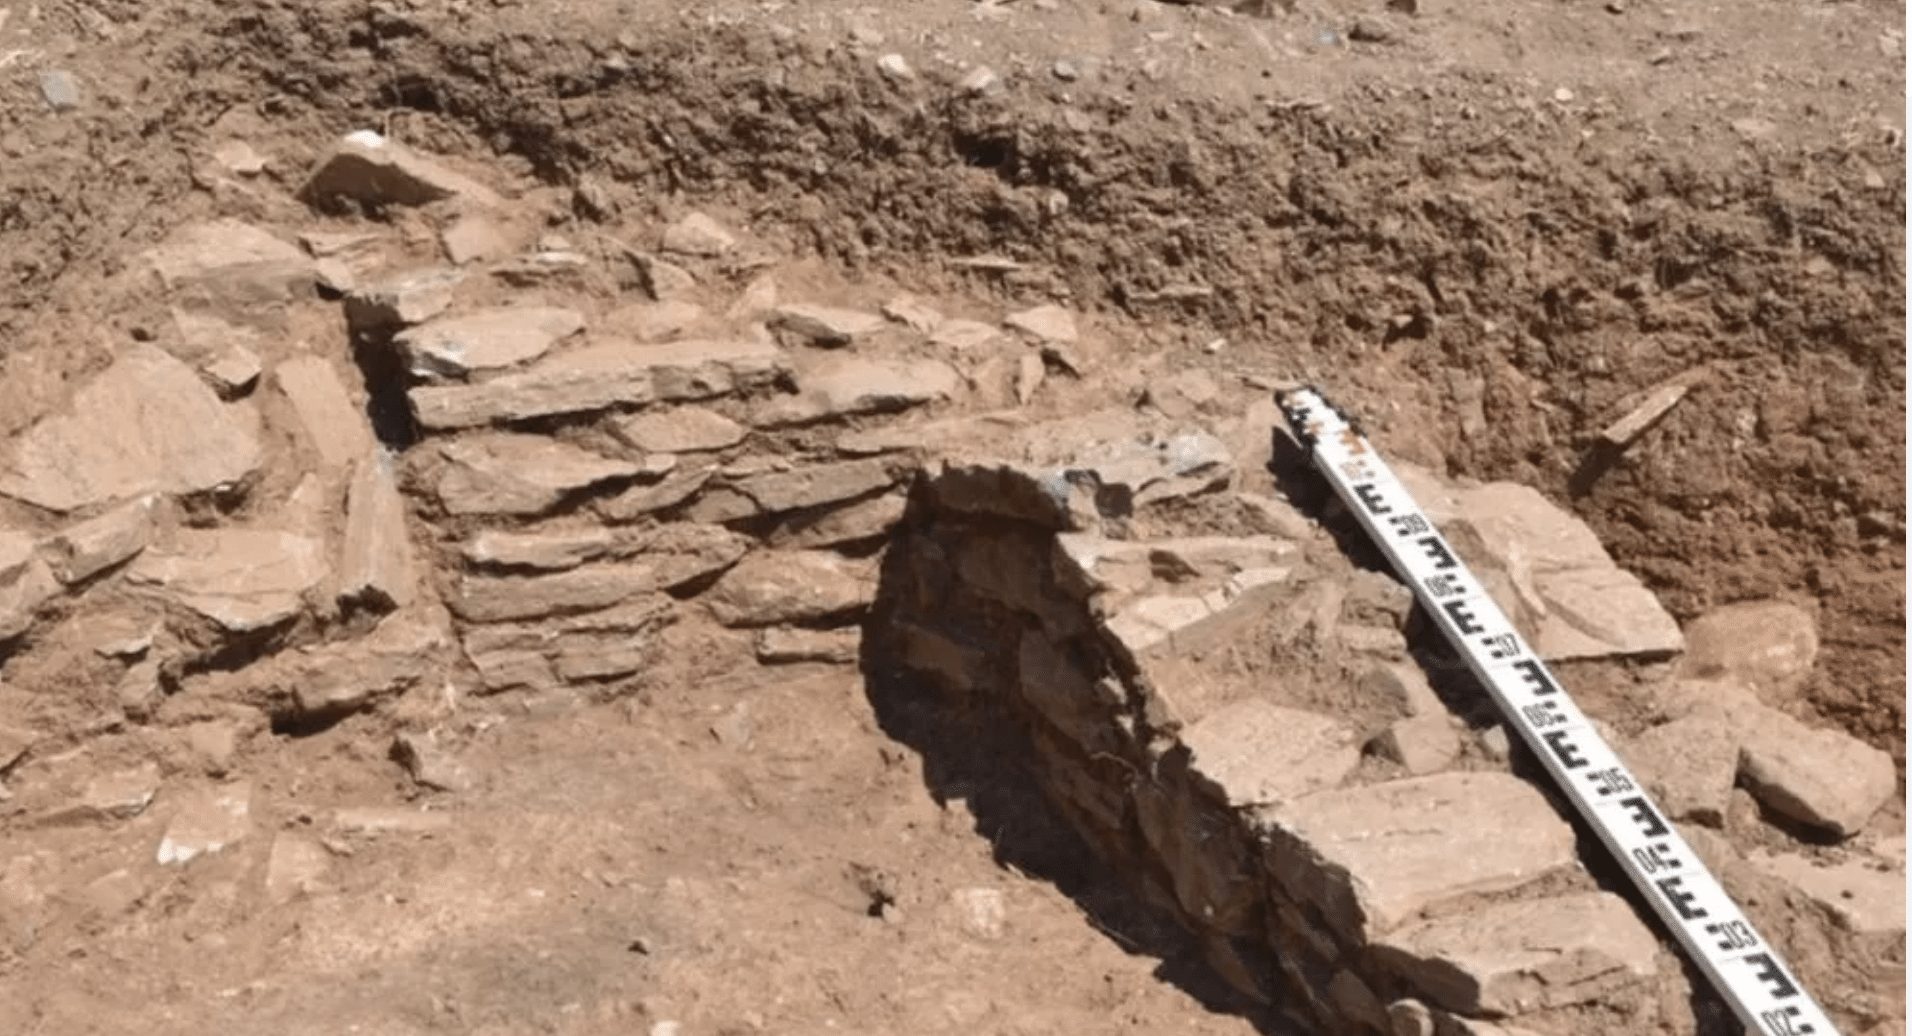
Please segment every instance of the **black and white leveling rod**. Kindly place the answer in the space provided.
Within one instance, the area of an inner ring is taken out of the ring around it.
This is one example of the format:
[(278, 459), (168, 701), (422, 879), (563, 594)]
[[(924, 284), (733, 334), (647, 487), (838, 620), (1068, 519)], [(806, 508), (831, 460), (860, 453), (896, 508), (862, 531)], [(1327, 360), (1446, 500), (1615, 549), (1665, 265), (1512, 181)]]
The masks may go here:
[(1629, 876), (1683, 948), (1744, 1023), (1761, 1036), (1837, 1036), (1828, 1018), (1687, 844), (1466, 567), (1352, 421), (1310, 387), (1281, 393), (1277, 399), (1290, 425), (1318, 467), (1493, 698), (1504, 715)]

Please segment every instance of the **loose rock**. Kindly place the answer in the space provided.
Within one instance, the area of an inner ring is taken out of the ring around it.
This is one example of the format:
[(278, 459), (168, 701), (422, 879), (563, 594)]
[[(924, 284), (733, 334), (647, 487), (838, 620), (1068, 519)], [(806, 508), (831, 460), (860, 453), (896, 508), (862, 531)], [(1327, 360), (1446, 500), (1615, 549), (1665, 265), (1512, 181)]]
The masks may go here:
[(399, 273), (370, 283), (354, 284), (345, 291), (345, 312), (348, 324), (355, 331), (374, 333), (421, 324), (438, 316), (450, 307), (466, 274), (451, 268), (427, 268)]
[(0, 473), (0, 493), (55, 511), (70, 511), (149, 493), (194, 493), (242, 483), (259, 468), (262, 453), (253, 427), (225, 405), (181, 362), (155, 347), (135, 343), (113, 365), (82, 387), (62, 413), (43, 419), (18, 437), (6, 470)]
[(754, 419), (757, 424), (771, 427), (793, 425), (870, 413), (893, 412), (954, 396), (962, 382), (958, 373), (947, 365), (935, 360), (893, 361), (846, 357), (827, 362), (799, 376), (797, 395), (776, 398), (759, 410)]
[(451, 601), (452, 610), (467, 621), (492, 623), (600, 610), (630, 598), (679, 586), (730, 566), (747, 549), (743, 539), (720, 529), (708, 532), (708, 541), (692, 549), (646, 554), (642, 559), (625, 563), (588, 565), (555, 574), (528, 576), (466, 576)]
[(1277, 705), (1260, 697), (1236, 701), (1202, 718), (1183, 732), (1180, 739), (1189, 748), (1191, 769), (1217, 788), (1224, 802), (1234, 809), (1286, 802), (1339, 783), (1359, 764), (1359, 751), (1347, 726), (1329, 717)]
[(878, 315), (838, 308), (804, 304), (778, 306), (772, 315), (770, 326), (812, 345), (828, 347), (849, 345), (859, 338), (876, 333), (884, 327), (884, 319)]
[(178, 303), (192, 302), (241, 309), (284, 302), (299, 294), (310, 294), (314, 281), (314, 264), (298, 248), (257, 227), (230, 218), (189, 224), (177, 229), (144, 257), (163, 289)]
[(330, 362), (316, 355), (304, 355), (285, 361), (274, 371), (274, 378), (280, 390), (290, 402), (306, 433), (308, 440), (328, 470), (343, 470), (371, 452), (375, 444), (369, 422), (363, 410), (354, 404), (335, 368)]
[(1459, 1014), (1495, 1016), (1512, 1015), (1594, 1000), (1629, 984), (1646, 981), (1655, 975), (1659, 943), (1623, 899), (1609, 893), (1598, 892), (1496, 904), (1401, 929), (1382, 937), (1372, 950), (1378, 961), (1428, 1001)]
[(78, 82), (71, 73), (60, 69), (49, 69), (41, 72), (39, 76), (40, 89), (44, 100), (50, 109), (57, 111), (64, 111), (79, 107), (82, 96)]
[(1003, 336), (996, 327), (981, 322), (963, 319), (948, 319), (940, 322), (930, 334), (930, 343), (961, 352), (981, 351), (1001, 341)]
[(314, 892), (322, 887), (331, 867), (331, 853), (317, 840), (300, 834), (282, 833), (275, 837), (268, 855), (264, 884), (267, 900), (277, 905)]
[(1740, 740), (1724, 710), (1713, 709), (1649, 729), (1626, 746), (1624, 758), (1663, 809), (1672, 817), (1716, 827), (1723, 825), (1740, 759)]
[(541, 436), (493, 433), (460, 439), (441, 448), (447, 463), (434, 488), (441, 503), (451, 514), (536, 514), (551, 510), (572, 495), (602, 483), (645, 476), (662, 477), (674, 464), (668, 456), (642, 462), (611, 458)]
[[(1368, 941), (1425, 909), (1457, 896), (1515, 888), (1576, 861), (1573, 830), (1532, 785), (1506, 774), (1457, 772), (1319, 792), (1261, 813), (1271, 830), (1273, 875), (1292, 897), (1315, 905), (1326, 920), (1347, 938)], [(1496, 831), (1493, 839), (1481, 840), (1473, 832)]]
[(471, 212), (460, 217), (440, 233), (440, 244), (447, 258), (456, 266), (461, 266), (500, 259), (517, 251), (517, 245), (507, 231), (488, 215), (480, 212)]
[(1833, 916), (1842, 928), (1861, 935), (1882, 936), (1895, 945), (1903, 942), (1906, 924), (1905, 876), (1902, 870), (1859, 858), (1828, 864), (1801, 855), (1755, 853), (1751, 858), (1754, 867), (1793, 886)]
[(1783, 601), (1761, 601), (1732, 604), (1707, 612), (1687, 627), (1687, 652), (1680, 665), (1681, 674), (1702, 679), (1729, 679), (1759, 690), (1768, 701), (1778, 704), (1796, 694), (1809, 677), (1819, 648), (1819, 636), (1813, 615), (1798, 606)]
[(558, 342), (584, 329), (584, 317), (574, 309), (551, 307), (508, 307), (478, 310), (453, 317), (440, 317), (401, 333), (394, 340), (406, 356), (411, 372), (417, 377), (462, 379), (477, 371), (513, 367), (541, 357)]
[(1745, 734), (1739, 772), (1754, 795), (1769, 809), (1792, 820), (1844, 837), (1857, 833), (1872, 814), (1897, 791), (1897, 775), (1890, 755), (1836, 730), (1811, 728), (1780, 713), (1765, 709), (1765, 715)]
[(299, 197), (310, 204), (325, 206), (341, 197), (371, 205), (416, 206), (453, 198), (485, 208), (501, 207), (505, 201), (490, 189), (368, 129), (347, 134), (318, 163), (299, 192)]
[(902, 294), (891, 299), (882, 306), (883, 315), (921, 334), (931, 334), (943, 321), (942, 314), (914, 295)]
[(417, 783), (426, 787), (449, 792), (465, 791), (471, 786), (470, 771), (452, 755), (438, 744), (435, 736), (428, 733), (402, 732), (395, 737), (392, 749), (393, 758), (402, 765)]
[(619, 419), (612, 426), (613, 433), (634, 448), (653, 453), (681, 453), (720, 450), (741, 443), (748, 433), (746, 428), (715, 412), (702, 407), (686, 406), (668, 410), (648, 412)]
[(1604, 429), (1601, 434), (1602, 440), (1611, 447), (1622, 450), (1644, 435), (1660, 422), (1688, 394), (1689, 386), (1681, 384), (1662, 385), (1650, 392), (1640, 404)]
[(406, 607), (414, 597), (413, 558), (406, 525), (406, 508), (396, 482), (393, 457), (382, 449), (373, 449), (360, 459), (348, 488), (346, 521), (339, 570), (339, 601), (350, 603), (366, 603), (385, 611)]
[(666, 252), (699, 257), (717, 257), (729, 253), (736, 245), (736, 238), (714, 220), (702, 213), (692, 212), (666, 229), (662, 239), (662, 249)]
[(1066, 345), (1076, 343), (1078, 335), (1074, 316), (1070, 311), (1058, 305), (1046, 304), (1011, 314), (1005, 318), (1004, 325), (1029, 335), (1040, 342), (1052, 342)]
[(607, 332), (627, 334), (638, 342), (649, 343), (670, 341), (681, 337), (705, 324), (707, 315), (703, 307), (681, 299), (659, 302), (634, 304), (615, 310), (604, 318), (603, 325)]
[(618, 536), (610, 529), (591, 528), (572, 531), (520, 533), (485, 529), (463, 545), (462, 552), (467, 561), (478, 567), (519, 568), (547, 571), (560, 571), (576, 567), (584, 562), (616, 552), (619, 546)]
[(420, 386), (410, 391), (414, 412), (420, 424), (429, 429), (442, 430), (655, 403), (700, 400), (766, 386), (789, 373), (786, 360), (777, 347), (761, 343), (689, 340), (655, 345), (611, 343), (576, 350), (547, 359), (533, 368), (473, 385)]
[(703, 597), (715, 618), (726, 626), (750, 627), (834, 619), (853, 614), (870, 604), (876, 588), (869, 567), (827, 552), (761, 551), (748, 556), (723, 575)]
[[(72, 585), (86, 580), (135, 556), (147, 546), (153, 534), (153, 513), (157, 498), (146, 496), (121, 505), (96, 517), (65, 528), (48, 539), (43, 546), (43, 553), (54, 576), (63, 584)], [(5, 584), (8, 565), (5, 559), (6, 551), (0, 547), (0, 586)]]
[(1357, 687), (1362, 694), (1386, 704), (1391, 710), (1409, 717), (1428, 716), (1445, 717), (1448, 713), (1444, 704), (1433, 691), (1424, 672), (1417, 666), (1403, 663), (1381, 662), (1371, 666), (1357, 679)]
[(160, 773), (157, 764), (146, 762), (133, 767), (98, 774), (87, 781), (74, 801), (47, 814), (43, 819), (45, 823), (56, 825), (130, 819), (144, 812), (156, 796), (160, 782)]
[(817, 630), (772, 627), (759, 630), (754, 644), (757, 661), (764, 664), (784, 664), (810, 662), (841, 664), (853, 663), (858, 659), (861, 645), (861, 632), (855, 629)]
[(327, 572), (319, 540), (281, 531), (224, 528), (179, 530), (173, 543), (148, 548), (127, 571), (127, 579), (136, 585), (153, 587), (169, 601), (192, 611), (236, 634), (272, 627), (293, 618), (305, 608), (303, 596), (317, 586)]
[(202, 856), (216, 853), (243, 839), (250, 831), (251, 787), (246, 784), (234, 784), (189, 795), (180, 802), (157, 848), (156, 859), (162, 865), (180, 865)]
[(202, 367), (202, 371), (222, 398), (230, 400), (244, 396), (254, 387), (263, 372), (261, 361), (255, 352), (241, 344), (233, 344)]
[(1396, 721), (1374, 740), (1374, 745), (1379, 754), (1400, 764), (1412, 775), (1430, 774), (1449, 768), (1460, 754), (1460, 743), (1446, 716), (1437, 712)]

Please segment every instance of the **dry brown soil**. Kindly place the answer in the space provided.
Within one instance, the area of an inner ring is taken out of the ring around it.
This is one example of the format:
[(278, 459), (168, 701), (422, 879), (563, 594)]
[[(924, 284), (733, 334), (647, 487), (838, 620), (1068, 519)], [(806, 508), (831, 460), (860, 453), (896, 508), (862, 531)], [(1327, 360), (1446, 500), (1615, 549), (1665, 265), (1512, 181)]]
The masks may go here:
[[(828, 290), (907, 288), (961, 309), (1061, 299), (1128, 344), (1073, 402), (1131, 402), (1154, 374), (1186, 368), (1317, 380), (1363, 416), (1384, 450), (1456, 474), (1527, 481), (1572, 506), (1682, 620), (1734, 599), (1783, 596), (1816, 610), (1825, 650), (1795, 709), (1904, 757), (1904, 6), (1890, 3), (1422, 3), (1412, 17), (1381, 3), (1301, 3), (1266, 18), (1139, 2), (710, 3), (681, 14), (643, 3), (161, 1), (0, 5), (0, 436), (17, 432), (163, 310), (100, 311), (97, 287), (181, 222), (227, 214), (292, 231), (317, 222), (285, 197), (337, 133), (369, 125), (491, 180), (542, 184), (553, 230), (572, 236), (661, 223), (695, 206), (743, 228)], [(0, 991), (0, 1030), (22, 1033), (148, 1032), (629, 1032), (676, 1020), (685, 1032), (1090, 1032), (1122, 1029), (1244, 1033), (1276, 1024), (1233, 1000), (1161, 920), (1140, 912), (1041, 811), (986, 743), (975, 753), (973, 798), (932, 798), (918, 756), (887, 737), (851, 670), (761, 671), (734, 644), (679, 644), (623, 699), (586, 703), (417, 701), (299, 738), (257, 731), (234, 764), (272, 804), (260, 827), (312, 832), (331, 848), (327, 897), (262, 905), (255, 854), (225, 854), (182, 874), (148, 867), (157, 816), (99, 830), (0, 825)], [(0, 717), (42, 724), (90, 769), (148, 753), (142, 734), (86, 714), (98, 668), (44, 651), (0, 670)], [(455, 732), (478, 784), (442, 802), (447, 828), (365, 837), (329, 827), (337, 806), (395, 806), (419, 794), (385, 752), (393, 725), (424, 718)], [(1678, 377), (1694, 389), (1653, 438), (1610, 466), (1589, 460), (1597, 432), (1651, 387)], [(208, 175), (210, 148), (236, 136), (272, 159), (253, 190)], [(41, 99), (42, 72), (73, 74), (81, 104), (56, 113)], [(750, 702), (748, 740), (711, 736), (740, 701)], [(971, 915), (976, 889), (1001, 894), (1001, 929)], [(1003, 81), (978, 97), (957, 85), (978, 64)], [(1016, 260), (1007, 275), (960, 262), (981, 254)], [(893, 51), (915, 70), (896, 82), (875, 63)], [(939, 716), (939, 737), (985, 737)]]

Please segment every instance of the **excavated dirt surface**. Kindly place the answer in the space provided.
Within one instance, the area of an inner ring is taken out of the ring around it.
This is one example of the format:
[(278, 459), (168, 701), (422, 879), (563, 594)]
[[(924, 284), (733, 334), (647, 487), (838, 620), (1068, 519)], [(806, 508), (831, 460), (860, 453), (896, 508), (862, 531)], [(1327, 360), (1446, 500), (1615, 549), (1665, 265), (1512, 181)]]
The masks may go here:
[[(1358, 415), (1384, 452), (1446, 475), (1531, 484), (1581, 518), (1682, 624), (1734, 601), (1783, 599), (1815, 618), (1820, 649), (1809, 677), (1760, 692), (1766, 705), (1890, 753), (1900, 785), (1859, 842), (1903, 868), (1905, 691), (1904, 6), (1884, 3), (1302, 3), (1261, 14), (1136, 2), (709, 3), (682, 14), (649, 4), (184, 2), (0, 5), (0, 441), (16, 442), (128, 349), (178, 349), (177, 300), (144, 277), (141, 255), (187, 223), (230, 217), (292, 242), (307, 232), (371, 233), (392, 267), (438, 261), (438, 210), (307, 206), (294, 193), (340, 134), (371, 127), (503, 193), (518, 244), (585, 255), (589, 272), (554, 289), (478, 277), (459, 289), (459, 309), (539, 298), (601, 319), (660, 290), (644, 261), (664, 227), (698, 210), (738, 235), (741, 261), (697, 264), (697, 302), (719, 315), (766, 272), (783, 300), (875, 309), (901, 291), (978, 322), (1051, 301), (1078, 314), (1084, 333), (1019, 404), (1016, 367), (958, 358), (966, 411), (1022, 409), (1038, 420), (1161, 401), (1168, 376), (1199, 370), (1224, 392), (1188, 406), (1250, 455), (1275, 419), (1266, 386), (1309, 378)], [(149, 606), (112, 573), (50, 601), (0, 658), (0, 1030), (25, 1033), (149, 1032), (571, 1033), (1289, 1031), (1294, 1012), (1243, 998), (1167, 914), (1145, 907), (1042, 802), (1020, 752), (985, 715), (872, 693), (852, 660), (760, 666), (752, 636), (705, 616), (696, 579), (671, 586), (639, 672), (557, 689), (479, 687), (452, 661), (349, 714), (304, 712), (219, 691), (292, 651), (354, 643), (375, 617), (312, 605), (269, 636), (225, 640)], [(335, 295), (298, 302), (253, 345), (275, 390), (275, 364), (307, 351), (333, 364), (400, 465), (425, 610), (457, 598), (458, 543), (478, 528), (431, 501), (435, 438), (405, 417), (398, 370), (349, 338)], [(263, 469), (239, 497), (205, 495), (162, 508), (164, 533), (275, 523), (304, 506), (318, 538), (338, 538), (344, 496), (300, 497), (323, 452), (264, 403)], [(1763, 915), (1810, 976), (1838, 977), (1852, 1031), (1903, 1030), (1903, 955), (1859, 976), (1782, 903)], [(243, 783), (251, 797), (247, 833), (181, 867), (154, 858), (183, 805)], [(754, 436), (724, 477), (816, 453), (868, 419)], [(1661, 424), (1621, 453), (1600, 447), (1599, 432), (1669, 381), (1689, 389)], [(1823, 838), (1768, 824), (1739, 792), (1725, 831), (1742, 846), (1832, 852)], [(426, 787), (391, 751), (398, 732), (429, 731), (461, 770), (451, 789)], [(1627, 668), (1587, 666), (1587, 710), (1632, 735)], [(157, 792), (112, 816), (66, 807), (131, 772)], [(0, 527), (45, 538), (67, 517), (5, 498)], [(700, 518), (782, 547), (803, 535), (768, 519)], [(596, 449), (601, 430), (557, 419), (525, 428)], [(99, 650), (160, 625), (147, 658)], [(144, 671), (166, 699), (131, 707), (124, 688)], [(841, 562), (873, 578), (878, 542), (858, 542)], [(1234, 488), (1272, 494), (1276, 480), (1249, 465)], [(567, 497), (557, 525), (596, 514)], [(1247, 677), (1281, 678), (1250, 656)]]

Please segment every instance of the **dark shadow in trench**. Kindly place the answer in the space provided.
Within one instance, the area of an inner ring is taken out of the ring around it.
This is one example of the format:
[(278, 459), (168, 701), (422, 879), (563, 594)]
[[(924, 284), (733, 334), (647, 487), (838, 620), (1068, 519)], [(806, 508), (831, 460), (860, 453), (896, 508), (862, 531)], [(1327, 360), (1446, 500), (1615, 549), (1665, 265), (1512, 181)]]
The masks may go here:
[(884, 559), (877, 600), (865, 625), (860, 663), (870, 701), (883, 733), (920, 754), (926, 789), (939, 805), (961, 799), (974, 816), (976, 833), (990, 842), (997, 864), (1054, 886), (1081, 909), (1089, 923), (1129, 953), (1156, 959), (1155, 977), (1179, 988), (1211, 1012), (1238, 1015), (1269, 1036), (1298, 1036), (1307, 1031), (1227, 984), (1207, 963), (1201, 943), (1167, 912), (1147, 904), (1112, 862), (1100, 858), (1048, 799), (1030, 768), (1035, 757), (1019, 718), (990, 698), (986, 689), (962, 701), (897, 663), (886, 637), (902, 557), (894, 542)]

